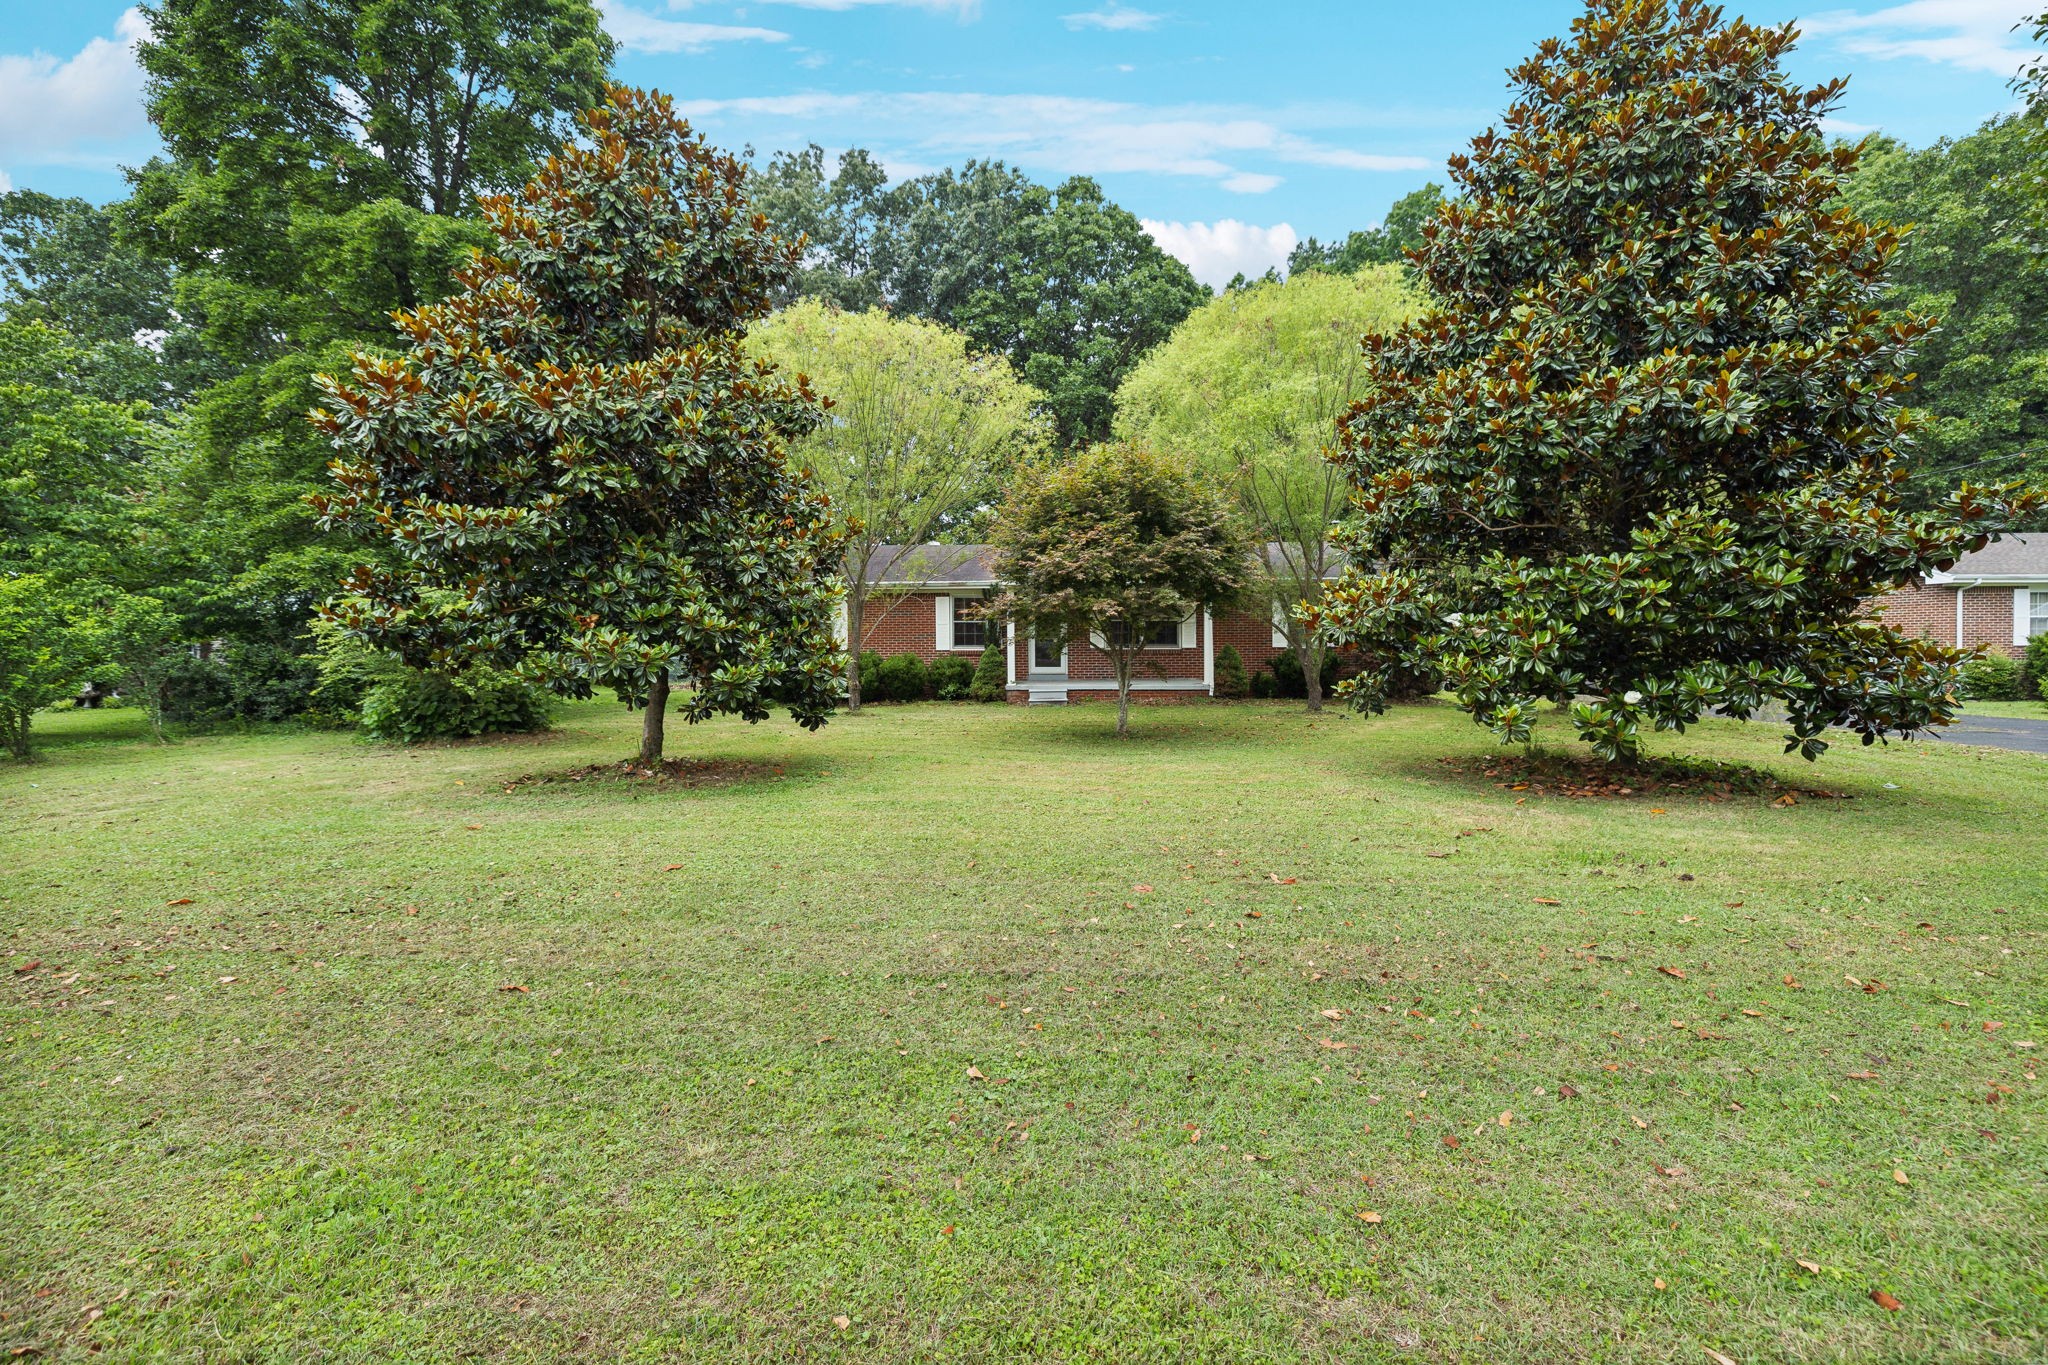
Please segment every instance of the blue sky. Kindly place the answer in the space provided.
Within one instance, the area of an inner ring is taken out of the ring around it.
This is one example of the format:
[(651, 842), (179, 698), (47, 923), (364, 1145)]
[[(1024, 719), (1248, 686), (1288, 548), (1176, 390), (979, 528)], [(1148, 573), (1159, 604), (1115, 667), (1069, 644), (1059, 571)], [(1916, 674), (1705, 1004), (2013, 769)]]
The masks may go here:
[[(1279, 260), (1298, 236), (1330, 237), (1377, 222), (1393, 199), (1442, 174), (1442, 164), (1504, 105), (1505, 69), (1582, 11), (1578, 0), (1005, 0), (599, 0), (609, 28), (622, 43), (620, 78), (670, 91), (713, 139), (733, 147), (866, 146), (902, 175), (982, 157), (1003, 157), (1043, 180), (1090, 173), (1211, 284)], [(1964, 133), (2013, 105), (2006, 81), (2029, 54), (2013, 24), (2045, 0), (1755, 0), (1728, 8), (1771, 23), (1797, 18), (1808, 35), (1791, 64), (1798, 79), (1853, 78), (1836, 123), (1844, 134), (1880, 128), (1915, 144)], [(146, 158), (153, 148), (132, 51), (143, 20), (117, 0), (0, 0), (0, 182), (104, 199), (122, 192), (118, 167)]]

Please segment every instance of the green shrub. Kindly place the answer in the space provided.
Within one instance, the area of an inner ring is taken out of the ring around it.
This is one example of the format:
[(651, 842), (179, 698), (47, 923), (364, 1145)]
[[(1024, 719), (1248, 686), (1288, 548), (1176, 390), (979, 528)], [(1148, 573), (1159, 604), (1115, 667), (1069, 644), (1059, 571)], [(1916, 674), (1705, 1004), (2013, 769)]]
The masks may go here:
[(857, 669), (863, 701), (885, 699), (880, 681), (883, 665), (883, 656), (875, 650), (861, 650), (857, 656)]
[(1216, 696), (1234, 699), (1244, 698), (1249, 694), (1250, 684), (1240, 652), (1234, 646), (1225, 645), (1217, 652), (1214, 668), (1214, 691)]
[(1963, 665), (1961, 672), (1961, 694), (1964, 700), (1991, 700), (2006, 701), (2020, 699), (2019, 685), (2020, 667), (2017, 661), (2001, 653), (1991, 652), (1970, 660)]
[(490, 733), (524, 733), (548, 728), (550, 700), (545, 691), (510, 674), (479, 667), (457, 675), (406, 668), (396, 677), (372, 685), (362, 699), (360, 714), (363, 730), (375, 739), (407, 743), (434, 739), (470, 737)]
[(929, 685), (934, 696), (941, 701), (967, 700), (975, 679), (976, 665), (963, 656), (949, 654), (937, 658), (929, 669)]
[(922, 699), (927, 692), (927, 668), (917, 656), (910, 654), (899, 654), (882, 660), (875, 673), (874, 694), (881, 699), (899, 702), (914, 702)]
[(1250, 676), (1250, 695), (1257, 699), (1273, 699), (1279, 696), (1279, 682), (1275, 674), (1268, 668), (1262, 667)]
[(162, 714), (166, 720), (203, 723), (243, 721), (277, 722), (297, 718), (315, 707), (313, 693), (321, 678), (317, 657), (265, 640), (227, 642), (207, 658), (190, 657), (179, 661), (167, 671), (162, 684)]
[[(1298, 656), (1291, 651), (1283, 651), (1271, 660), (1270, 665), (1278, 687), (1277, 696), (1288, 698), (1305, 698), (1307, 694), (1304, 670)], [(1337, 679), (1339, 661), (1335, 652), (1325, 651), (1320, 670), (1323, 694), (1328, 697)]]
[(2019, 686), (2022, 698), (2048, 700), (2048, 633), (2032, 636), (2023, 653)]
[(1007, 668), (1002, 645), (992, 640), (984, 649), (976, 664), (969, 692), (972, 700), (985, 703), (998, 702), (1005, 698), (1007, 687)]

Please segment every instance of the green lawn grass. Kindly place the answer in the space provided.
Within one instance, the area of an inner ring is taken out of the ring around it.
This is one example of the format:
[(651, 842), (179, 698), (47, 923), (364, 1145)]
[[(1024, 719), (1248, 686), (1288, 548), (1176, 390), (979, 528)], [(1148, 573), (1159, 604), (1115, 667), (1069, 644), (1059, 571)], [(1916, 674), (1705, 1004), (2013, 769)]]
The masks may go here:
[(1963, 704), (1961, 711), (1964, 716), (2009, 718), (2048, 719), (2048, 701), (1983, 701), (1973, 700)]
[(563, 1360), (1652, 1361), (2016, 1361), (2048, 1358), (2048, 1152), (2035, 1058), (2048, 1043), (2041, 757), (1951, 746), (1838, 747), (1815, 768), (1782, 758), (1773, 729), (1717, 721), (1657, 749), (1755, 764), (1849, 799), (1653, 794), (1588, 801), (1498, 788), (1477, 771), (1489, 739), (1445, 706), (1313, 719), (1281, 705), (1142, 709), (1119, 744), (1107, 708), (879, 707), (808, 736), (785, 723), (674, 728), (673, 751), (728, 762), (697, 788), (602, 780), (518, 783), (631, 752), (634, 717), (592, 703), (544, 738), (401, 751), (308, 732), (145, 742), (133, 713), (49, 718), (41, 763), (0, 767), (0, 916), (10, 957), (0, 1055), (0, 1348), (62, 1359), (209, 1361)]

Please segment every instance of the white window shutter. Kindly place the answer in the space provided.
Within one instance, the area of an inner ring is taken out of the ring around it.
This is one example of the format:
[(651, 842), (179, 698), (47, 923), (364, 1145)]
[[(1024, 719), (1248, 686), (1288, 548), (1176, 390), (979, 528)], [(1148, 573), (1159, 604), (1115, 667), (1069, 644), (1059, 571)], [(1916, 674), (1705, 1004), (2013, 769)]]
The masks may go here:
[(834, 621), (834, 632), (835, 642), (843, 649), (847, 647), (849, 631), (849, 623), (847, 607), (843, 599), (835, 612)]
[(1285, 603), (1274, 603), (1272, 619), (1272, 646), (1277, 649), (1287, 649), (1289, 642), (1283, 624), (1286, 619), (1287, 609)]
[(1184, 649), (1194, 648), (1197, 643), (1197, 616), (1191, 613), (1179, 622), (1178, 647)]
[(952, 597), (948, 595), (937, 595), (935, 599), (935, 649), (941, 653), (953, 649), (952, 628)]
[(2017, 646), (2024, 646), (2029, 643), (2031, 591), (2028, 587), (2014, 588), (2014, 634), (2013, 643)]

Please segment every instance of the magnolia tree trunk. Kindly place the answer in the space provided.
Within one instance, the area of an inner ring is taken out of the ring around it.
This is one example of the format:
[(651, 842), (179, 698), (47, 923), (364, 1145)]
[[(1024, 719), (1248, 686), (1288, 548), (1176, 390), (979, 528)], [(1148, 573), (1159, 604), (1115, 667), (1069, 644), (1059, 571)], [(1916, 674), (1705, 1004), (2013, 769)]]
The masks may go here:
[(662, 761), (664, 747), (665, 715), (671, 689), (666, 670), (653, 681), (643, 717), (643, 733), (639, 759), (643, 765), (656, 766)]

